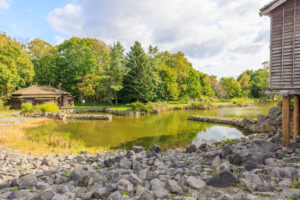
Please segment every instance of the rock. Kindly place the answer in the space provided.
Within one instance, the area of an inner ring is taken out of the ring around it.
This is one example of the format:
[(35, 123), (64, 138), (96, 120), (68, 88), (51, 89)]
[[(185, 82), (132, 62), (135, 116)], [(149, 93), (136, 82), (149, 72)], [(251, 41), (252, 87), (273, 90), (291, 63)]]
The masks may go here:
[(245, 178), (243, 181), (245, 184), (247, 188), (250, 192), (258, 191), (262, 191), (263, 185), (263, 183), (259, 177), (259, 176), (253, 173), (246, 173)]
[(181, 186), (180, 188), (175, 180), (167, 180), (166, 185), (167, 189), (172, 193), (178, 194), (179, 193), (182, 191)]
[(29, 175), (24, 176), (18, 179), (16, 179), (11, 182), (11, 186), (13, 187), (17, 187), (21, 189), (30, 188), (35, 187), (37, 183), (37, 179), (35, 175), (33, 175), (29, 174)]
[(185, 152), (188, 153), (193, 153), (197, 151), (197, 146), (195, 144), (191, 144), (191, 145), (187, 147)]
[(118, 191), (116, 191), (112, 193), (106, 198), (109, 199), (114, 200), (118, 200), (122, 199), (122, 194)]
[(226, 194), (224, 194), (215, 199), (218, 200), (232, 200), (233, 199), (230, 195)]
[(140, 153), (144, 151), (145, 151), (144, 147), (140, 146), (132, 146), (132, 150), (136, 153)]
[(187, 185), (195, 189), (205, 189), (207, 186), (205, 182), (199, 178), (193, 177), (194, 176), (189, 176), (186, 180)]
[(52, 199), (54, 195), (55, 194), (51, 191), (42, 191), (42, 192), (38, 194), (36, 198), (33, 199), (37, 200), (52, 200)]
[(100, 188), (95, 191), (94, 192), (92, 196), (97, 199), (104, 199), (108, 196), (108, 192), (106, 188), (102, 187)]
[(163, 188), (164, 188), (165, 184), (158, 179), (156, 178), (152, 180), (151, 181), (151, 190), (153, 191), (157, 191)]
[(275, 120), (281, 113), (281, 108), (279, 107), (272, 107), (269, 111), (268, 117), (272, 120)]
[(212, 162), (211, 164), (214, 169), (219, 169), (221, 164), (221, 161), (219, 156), (216, 156), (216, 157)]
[(256, 164), (252, 162), (246, 162), (244, 165), (244, 166), (247, 171), (251, 171), (257, 168), (257, 164)]
[(300, 136), (296, 136), (296, 142), (299, 143), (300, 143)]
[(132, 167), (132, 162), (130, 160), (126, 159), (122, 159), (120, 162), (120, 167), (126, 169), (131, 169)]
[(134, 154), (134, 151), (129, 150), (126, 154), (126, 158), (130, 159)]
[(205, 143), (201, 144), (198, 148), (199, 150), (203, 152), (207, 152), (210, 151), (210, 147), (211, 149), (210, 145), (209, 145)]
[(129, 181), (133, 184), (135, 185), (143, 183), (142, 182), (142, 180), (138, 178), (139, 177), (134, 174), (130, 174)]
[(222, 159), (226, 159), (227, 157), (228, 156), (232, 154), (233, 153), (232, 148), (232, 147), (228, 145), (228, 146), (223, 147), (222, 152), (222, 156), (221, 154), (222, 158)]
[(149, 157), (153, 157), (157, 156), (158, 152), (159, 154), (161, 150), (161, 147), (159, 145), (155, 145), (153, 146), (148, 150), (147, 155), (148, 159)]
[(244, 123), (245, 124), (256, 124), (257, 122), (257, 121), (251, 118), (246, 117), (246, 119), (245, 117), (243, 121)]
[(255, 140), (254, 139), (253, 144), (255, 150), (263, 153), (272, 152), (276, 152), (279, 148), (276, 144), (269, 142), (265, 140)]
[(267, 175), (268, 173), (269, 177), (282, 178), (287, 178), (292, 179), (297, 176), (298, 176), (298, 172), (295, 168), (289, 167), (282, 168), (276, 167), (272, 167), (267, 169)]
[(28, 193), (25, 191), (15, 191), (11, 192), (11, 193), (8, 197), (8, 199), (20, 199), (26, 195)]
[(80, 169), (75, 169), (71, 172), (70, 177), (70, 179), (74, 181), (78, 186), (87, 186), (91, 184), (92, 182), (90, 181), (92, 181), (90, 176), (89, 175), (87, 171)]
[(161, 189), (154, 192), (156, 198), (159, 199), (165, 199), (169, 197), (169, 192), (168, 191), (164, 189)]
[(257, 124), (260, 124), (268, 119), (268, 116), (262, 115), (258, 115), (257, 120)]
[(278, 183), (278, 187), (279, 186), (283, 188), (287, 188), (287, 189), (292, 187), (292, 182), (288, 179), (284, 179), (286, 180), (282, 180), (282, 181)]
[(207, 180), (207, 185), (215, 187), (230, 187), (235, 185), (237, 181), (236, 177), (230, 172), (228, 171), (223, 171), (219, 174), (218, 174)]

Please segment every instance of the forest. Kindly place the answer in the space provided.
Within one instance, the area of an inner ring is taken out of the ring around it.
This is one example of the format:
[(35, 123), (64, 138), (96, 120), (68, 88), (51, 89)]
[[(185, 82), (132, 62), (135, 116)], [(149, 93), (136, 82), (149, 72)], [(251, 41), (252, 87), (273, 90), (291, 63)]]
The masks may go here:
[(228, 99), (244, 97), (253, 98), (260, 98), (264, 95), (264, 91), (268, 86), (269, 78), (267, 61), (258, 71), (248, 70), (239, 75), (236, 79), (223, 77), (219, 79), (215, 76), (206, 74), (196, 70), (182, 52), (172, 53), (168, 51), (161, 51), (155, 46), (149, 46), (147, 50), (143, 49), (142, 44), (136, 41), (127, 53), (120, 42), (108, 45), (98, 39), (73, 37), (58, 45), (54, 46), (40, 39), (35, 39), (26, 44), (22, 44), (3, 33), (0, 33), (0, 101), (5, 102), (9, 99), (12, 92), (32, 84), (49, 85), (70, 92), (75, 98), (77, 102), (85, 101), (91, 103), (108, 103), (112, 104), (136, 102), (137, 101), (144, 102), (173, 101), (209, 98)]

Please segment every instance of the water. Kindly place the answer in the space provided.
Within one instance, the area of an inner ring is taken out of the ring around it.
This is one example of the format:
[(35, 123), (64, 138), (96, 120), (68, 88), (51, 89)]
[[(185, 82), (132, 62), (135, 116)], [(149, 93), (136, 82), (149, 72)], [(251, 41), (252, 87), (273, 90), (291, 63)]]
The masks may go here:
[(135, 117), (123, 117), (113, 116), (113, 121), (90, 121), (68, 120), (65, 122), (60, 121), (50, 122), (43, 122), (40, 126), (26, 130), (26, 133), (29, 138), (47, 143), (49, 142), (47, 138), (59, 137), (71, 141), (73, 145), (78, 143), (86, 147), (91, 147), (112, 149), (121, 148), (129, 149), (133, 145), (140, 145), (148, 148), (155, 144), (161, 145), (163, 149), (172, 148), (183, 148), (193, 143), (198, 145), (205, 142), (210, 143), (217, 141), (221, 141), (225, 139), (232, 139), (244, 137), (246, 133), (236, 128), (228, 126), (200, 122), (196, 122), (187, 120), (188, 116), (193, 115), (234, 118), (255, 117), (260, 114), (267, 114), (271, 105), (259, 105), (248, 107), (219, 108), (204, 111), (198, 110), (178, 111), (174, 111), (157, 114), (152, 114), (147, 116)]

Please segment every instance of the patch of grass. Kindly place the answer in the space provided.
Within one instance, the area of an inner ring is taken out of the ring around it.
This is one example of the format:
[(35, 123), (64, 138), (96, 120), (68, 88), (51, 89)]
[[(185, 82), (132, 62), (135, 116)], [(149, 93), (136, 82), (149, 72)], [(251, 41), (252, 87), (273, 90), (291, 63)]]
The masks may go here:
[(70, 173), (65, 173), (66, 178), (67, 177), (70, 177)]
[(24, 113), (37, 113), (54, 112), (60, 112), (60, 109), (59, 109), (57, 104), (53, 102), (49, 102), (42, 104), (38, 104), (34, 106), (30, 103), (24, 103), (21, 105), (22, 109), (21, 112)]
[[(43, 123), (53, 122), (55, 120), (47, 119), (36, 119), (34, 120), (25, 122), (5, 129), (0, 132), (0, 145), (9, 148), (16, 149), (23, 153), (27, 153), (31, 152), (35, 155), (51, 155), (59, 153), (69, 154), (72, 153), (78, 153), (81, 151), (87, 151), (93, 153), (95, 153), (108, 150), (106, 148), (96, 147), (92, 147), (86, 146), (84, 142), (79, 140), (72, 140), (70, 133), (66, 132), (56, 132), (54, 126), (49, 123), (48, 131), (47, 134), (42, 134), (42, 131), (40, 131), (39, 126)], [(25, 131), (31, 129), (29, 132)]]
[(222, 143), (224, 145), (233, 145), (237, 143), (235, 139), (225, 139), (227, 140), (223, 140)]
[(20, 189), (16, 186), (14, 187), (12, 187), (11, 190), (14, 191), (18, 191)]

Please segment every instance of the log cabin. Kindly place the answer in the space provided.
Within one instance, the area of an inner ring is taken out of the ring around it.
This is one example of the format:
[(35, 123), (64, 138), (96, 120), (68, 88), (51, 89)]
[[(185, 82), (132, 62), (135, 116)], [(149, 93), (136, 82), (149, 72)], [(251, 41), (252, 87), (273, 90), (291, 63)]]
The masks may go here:
[(291, 125), (290, 108), (291, 99), (294, 98), (294, 108), (293, 115), (294, 121), (293, 134), (294, 140), (299, 134), (299, 107), (300, 85), (300, 0), (274, 0), (261, 9), (260, 10), (260, 16), (269, 16), (271, 21), (270, 26), (270, 89), (267, 94), (279, 94), (283, 97), (282, 112), (283, 119), (282, 132), (283, 136), (282, 145), (286, 147), (290, 146), (291, 132), (290, 123)]
[(74, 104), (74, 100), (73, 96), (69, 93), (49, 86), (42, 86), (32, 85), (32, 86), (20, 90), (13, 93), (8, 103), (11, 107), (13, 109), (20, 109), (22, 104), (25, 103), (32, 103), (33, 105), (46, 103), (47, 102), (53, 102), (57, 103), (60, 107), (71, 106), (75, 105)]

